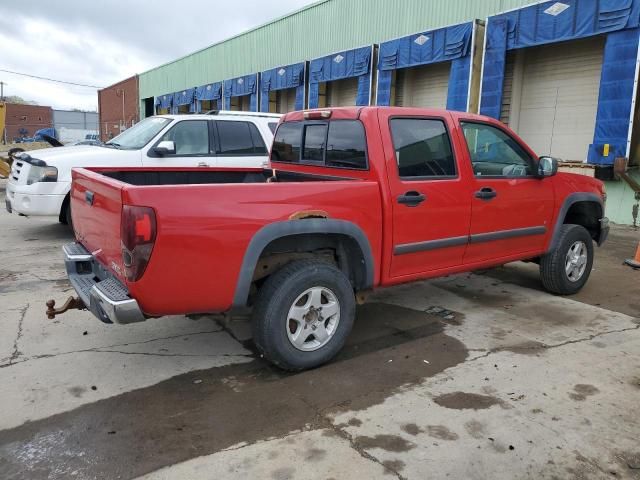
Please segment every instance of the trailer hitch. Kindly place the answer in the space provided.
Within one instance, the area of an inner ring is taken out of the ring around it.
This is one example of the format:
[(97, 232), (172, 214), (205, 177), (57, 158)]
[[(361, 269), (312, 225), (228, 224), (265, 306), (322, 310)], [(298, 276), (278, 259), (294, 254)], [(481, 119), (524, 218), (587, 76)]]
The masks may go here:
[(56, 309), (55, 306), (56, 301), (52, 299), (47, 301), (46, 304), (47, 308), (46, 313), (48, 319), (55, 319), (56, 315), (60, 315), (72, 309), (83, 310), (87, 308), (84, 302), (78, 297), (69, 297), (63, 305), (62, 307)]

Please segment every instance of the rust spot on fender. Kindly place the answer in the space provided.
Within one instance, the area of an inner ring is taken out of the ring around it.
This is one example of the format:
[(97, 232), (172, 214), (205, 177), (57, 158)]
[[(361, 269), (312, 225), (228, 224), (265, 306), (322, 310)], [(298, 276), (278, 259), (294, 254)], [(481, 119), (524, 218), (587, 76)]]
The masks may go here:
[(297, 220), (313, 218), (329, 218), (329, 214), (325, 211), (321, 210), (304, 210), (292, 214), (289, 216), (289, 220)]

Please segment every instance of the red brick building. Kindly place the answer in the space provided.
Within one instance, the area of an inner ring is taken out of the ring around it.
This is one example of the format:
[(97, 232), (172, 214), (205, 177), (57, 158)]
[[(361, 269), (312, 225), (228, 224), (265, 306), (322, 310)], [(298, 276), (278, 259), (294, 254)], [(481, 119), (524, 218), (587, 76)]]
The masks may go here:
[(15, 139), (26, 137), (32, 137), (37, 130), (52, 127), (52, 110), (50, 106), (46, 106), (6, 103), (6, 138), (9, 143)]
[(139, 121), (138, 76), (136, 75), (98, 91), (99, 121), (99, 130), (101, 139), (105, 141), (112, 138)]

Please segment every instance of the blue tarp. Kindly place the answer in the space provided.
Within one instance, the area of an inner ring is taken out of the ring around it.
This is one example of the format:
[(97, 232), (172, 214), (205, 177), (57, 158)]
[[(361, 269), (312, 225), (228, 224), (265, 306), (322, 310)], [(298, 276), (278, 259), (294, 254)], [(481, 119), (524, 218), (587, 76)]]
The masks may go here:
[(174, 93), (173, 105), (176, 106), (190, 105), (193, 101), (194, 98), (195, 88), (191, 88), (180, 91)]
[(222, 82), (218, 82), (214, 83), (208, 84), (196, 88), (196, 94), (195, 92), (196, 100), (200, 101), (205, 100), (216, 100), (221, 98), (222, 94)]
[(452, 61), (452, 65), (447, 102), (447, 109), (466, 111), (471, 68), (471, 41), (473, 30), (473, 22), (461, 24), (425, 32), (418, 33), (380, 44), (379, 52), (377, 105), (390, 106), (392, 71), (401, 68), (405, 68), (447, 61)]
[(156, 97), (156, 107), (160, 109), (170, 109), (172, 105), (173, 101), (173, 94), (167, 94)]
[(309, 95), (309, 108), (318, 108), (318, 93), (319, 83), (326, 82), (348, 78), (358, 77), (358, 89), (355, 104), (359, 106), (370, 105), (371, 59), (372, 46), (360, 48), (341, 52), (316, 59), (310, 62)]
[(194, 96), (195, 92), (195, 88), (189, 88), (173, 93), (173, 113), (177, 114), (179, 106), (189, 105), (192, 112), (193, 110)]
[(222, 98), (222, 82), (217, 82), (197, 87), (195, 90), (195, 100), (193, 105), (193, 109), (196, 113), (200, 113), (202, 110), (202, 101), (209, 101), (218, 100)]
[[(607, 34), (597, 117), (593, 144), (589, 148), (588, 160), (593, 163), (612, 163), (615, 156), (625, 155), (635, 72), (635, 62), (638, 45), (638, 28), (640, 24), (640, 0), (562, 0), (561, 2), (549, 1), (490, 17), (487, 26), (480, 113), (496, 118), (500, 116), (506, 57), (506, 52), (510, 50), (571, 40), (602, 34)], [(606, 143), (611, 143), (611, 154), (606, 158), (602, 158), (602, 146)]]
[(489, 19), (488, 27), (485, 33), (486, 37), (484, 56), (484, 62), (482, 80), (480, 113), (494, 118), (499, 119), (502, 105), (502, 100), (506, 59), (507, 31), (507, 21), (504, 19)]
[(507, 50), (516, 49), (536, 45), (586, 37), (625, 29), (638, 27), (640, 20), (640, 3), (635, 0), (562, 0), (561, 2), (551, 1), (538, 4), (491, 17), (493, 19), (504, 19), (508, 22), (507, 37)]
[(258, 94), (257, 83), (258, 83), (257, 74), (251, 74), (224, 81), (224, 108), (228, 110), (231, 108), (231, 98), (233, 97), (250, 95), (250, 111), (257, 111), (257, 98)]
[[(607, 36), (605, 47), (594, 138), (593, 144), (589, 146), (588, 162), (596, 164), (613, 164), (616, 157), (627, 157), (627, 145), (630, 123), (640, 29), (639, 28), (611, 33)], [(604, 156), (604, 144), (609, 144), (609, 154)]]
[(292, 88), (296, 88), (296, 93), (295, 110), (302, 110), (304, 107), (304, 95), (305, 91), (304, 78), (304, 72), (305, 64), (303, 62), (296, 64), (275, 68), (262, 72), (260, 81), (261, 97), (260, 111), (265, 112), (269, 112), (269, 92), (271, 91)]

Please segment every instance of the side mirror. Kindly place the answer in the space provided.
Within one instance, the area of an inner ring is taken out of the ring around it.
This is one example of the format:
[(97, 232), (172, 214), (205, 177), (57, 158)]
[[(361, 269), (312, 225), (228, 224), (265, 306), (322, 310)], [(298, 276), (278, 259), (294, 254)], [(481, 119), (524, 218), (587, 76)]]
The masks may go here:
[(160, 156), (164, 156), (170, 154), (176, 154), (175, 141), (161, 141), (158, 145), (153, 148), (154, 153)]
[(543, 156), (539, 158), (538, 167), (538, 177), (542, 178), (554, 176), (558, 171), (558, 159), (548, 156)]

